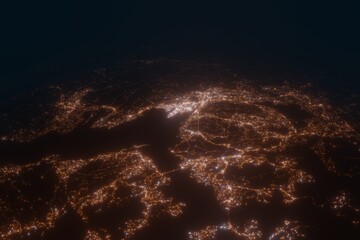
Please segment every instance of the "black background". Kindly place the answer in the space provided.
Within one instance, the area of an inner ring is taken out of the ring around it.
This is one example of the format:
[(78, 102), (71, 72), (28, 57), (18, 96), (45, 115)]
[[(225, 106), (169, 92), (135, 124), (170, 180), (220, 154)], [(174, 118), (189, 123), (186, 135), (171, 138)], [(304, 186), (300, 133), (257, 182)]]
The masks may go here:
[[(77, 1), (70, 2), (50, 0), (46, 1), (14, 1), (0, 3), (0, 81), (0, 110), (18, 96), (27, 93), (43, 83), (48, 84), (57, 79), (78, 74), (128, 58), (142, 59), (162, 57), (192, 59), (210, 59), (236, 66), (237, 62), (244, 61), (254, 65), (251, 71), (263, 69), (260, 65), (272, 65), (285, 74), (290, 70), (319, 77), (321, 87), (332, 92), (347, 90), (351, 94), (360, 94), (359, 63), (360, 52), (359, 19), (359, 3), (342, 1), (304, 1), (296, 0), (260, 1), (254, 0), (230, 2), (222, 1), (169, 1), (158, 2), (141, 0), (123, 1)], [(149, 144), (148, 153), (154, 159), (169, 160), (168, 144), (175, 144), (177, 133), (169, 129), (178, 129), (165, 120), (165, 113), (153, 113), (111, 132), (74, 131), (57, 139), (49, 135), (27, 144), (5, 142), (0, 146), (5, 160), (34, 160), (50, 153), (62, 154), (70, 159), (87, 156), (81, 154), (94, 154), (128, 144)], [(188, 219), (182, 218), (182, 224), (160, 223), (153, 230), (155, 234), (161, 233), (171, 235), (173, 230), (165, 224), (181, 229), (198, 220), (196, 216), (205, 217), (214, 213), (202, 200), (207, 199), (207, 204), (212, 203), (209, 192), (189, 181), (182, 175), (173, 177), (174, 189), (186, 189), (173, 193), (193, 204)], [(255, 204), (250, 212), (264, 212), (266, 221), (273, 224), (287, 214), (300, 215), (319, 227), (315, 229), (329, 238), (345, 233), (352, 234), (347, 225), (341, 225), (321, 210), (309, 208), (307, 203), (302, 207), (295, 206), (294, 213), (284, 208), (282, 213), (279, 205), (271, 204), (268, 209), (258, 209)], [(84, 230), (76, 217), (70, 214), (65, 216), (53, 235), (80, 233)], [(318, 182), (314, 191), (322, 197), (325, 191), (330, 191), (347, 182), (335, 182), (333, 178), (319, 177), (323, 180)], [(304, 156), (316, 176), (322, 176), (309, 153), (299, 148), (300, 156)], [(3, 122), (12, 122), (11, 118), (29, 121), (28, 114), (20, 118), (16, 114)], [(355, 193), (356, 185), (346, 184)], [(35, 93), (30, 101), (36, 105)], [(0, 124), (0, 130), (7, 127)], [(281, 201), (275, 197), (274, 203)], [(128, 136), (132, 136), (133, 140), (129, 141)], [(250, 71), (245, 67), (242, 71)]]
[(195, 58), (200, 57), (223, 57), (241, 55), (265, 57), (274, 62), (285, 62), (301, 68), (306, 66), (312, 70), (329, 70), (339, 77), (330, 79), (335, 85), (340, 84), (352, 89), (359, 89), (358, 79), (359, 53), (359, 5), (354, 1), (308, 1), (294, 0), (262, 1), (238, 1), (234, 2), (218, 1), (134, 1), (78, 1), (74, 2), (56, 1), (12, 1), (2, 2), (0, 6), (1, 25), (0, 64), (1, 92), (2, 98), (13, 95), (36, 84), (40, 81), (46, 81), (43, 72), (59, 68), (76, 70), (89, 63), (116, 56), (138, 55), (144, 57), (148, 55), (169, 55), (177, 57), (181, 53), (187, 53), (186, 57)]

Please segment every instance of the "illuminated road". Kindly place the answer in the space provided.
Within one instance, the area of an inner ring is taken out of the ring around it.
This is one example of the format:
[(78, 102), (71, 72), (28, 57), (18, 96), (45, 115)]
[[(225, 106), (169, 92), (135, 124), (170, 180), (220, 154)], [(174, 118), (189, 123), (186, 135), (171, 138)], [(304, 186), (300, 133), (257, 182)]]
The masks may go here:
[(355, 190), (359, 174), (360, 143), (358, 133), (323, 99), (312, 96), (301, 89), (289, 86), (254, 86), (245, 82), (239, 82), (224, 86), (212, 84), (186, 89), (176, 92), (170, 82), (162, 87), (157, 86), (149, 96), (134, 102), (128, 108), (87, 99), (96, 99), (97, 89), (85, 88), (63, 93), (53, 105), (54, 113), (46, 123), (37, 128), (17, 130), (14, 134), (4, 136), (0, 148), (6, 162), (0, 169), (0, 235), (4, 240), (20, 237), (55, 239), (65, 233), (74, 238), (97, 239), (306, 239), (323, 238), (332, 234), (331, 228), (339, 225), (339, 234), (352, 233), (359, 229), (360, 213), (358, 194)]

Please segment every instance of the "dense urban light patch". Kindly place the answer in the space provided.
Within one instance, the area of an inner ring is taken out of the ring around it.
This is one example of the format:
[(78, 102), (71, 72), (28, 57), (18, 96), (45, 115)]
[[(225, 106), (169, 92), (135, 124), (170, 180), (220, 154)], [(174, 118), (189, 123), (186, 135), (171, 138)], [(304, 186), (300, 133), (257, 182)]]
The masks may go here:
[[(230, 216), (232, 212), (253, 203), (269, 204), (278, 191), (284, 206), (291, 205), (302, 199), (310, 199), (313, 205), (334, 210), (339, 217), (349, 217), (355, 226), (359, 221), (359, 208), (352, 204), (351, 196), (345, 190), (321, 200), (301, 191), (298, 187), (316, 184), (319, 179), (303, 165), (310, 157), (301, 153), (305, 149), (311, 152), (311, 160), (323, 166), (330, 175), (354, 178), (358, 173), (357, 165), (343, 166), (335, 152), (346, 145), (360, 154), (358, 135), (348, 123), (340, 118), (324, 100), (315, 98), (289, 86), (277, 87), (254, 87), (248, 84), (235, 84), (231, 87), (210, 87), (172, 95), (164, 89), (127, 110), (115, 106), (87, 103), (85, 96), (93, 91), (85, 88), (67, 96), (63, 95), (55, 105), (57, 112), (47, 127), (35, 131), (21, 130), (3, 139), (21, 142), (30, 142), (51, 132), (56, 132), (65, 135), (100, 112), (104, 114), (90, 123), (93, 129), (111, 129), (138, 118), (151, 109), (163, 109), (167, 114), (168, 119), (187, 116), (180, 126), (178, 143), (170, 149), (171, 153), (180, 159), (178, 166), (168, 171), (161, 171), (151, 158), (142, 152), (145, 145), (134, 145), (118, 151), (100, 154), (88, 159), (64, 159), (56, 155), (47, 156), (33, 163), (2, 166), (0, 170), (0, 186), (6, 194), (0, 197), (0, 210), (3, 223), (0, 228), (0, 236), (5, 239), (35, 234), (43, 236), (56, 225), (57, 220), (72, 210), (79, 217), (86, 229), (86, 239), (111, 239), (113, 231), (104, 223), (95, 223), (103, 211), (114, 209), (122, 213), (113, 223), (122, 239), (131, 239), (139, 232), (149, 227), (151, 220), (165, 216), (180, 217), (187, 207), (186, 203), (177, 201), (163, 193), (163, 189), (171, 183), (172, 173), (184, 171), (198, 183), (211, 188), (223, 211)], [(241, 239), (294, 239), (305, 238), (305, 226), (300, 219), (284, 219), (282, 224), (273, 228), (270, 236), (265, 236), (259, 224), (262, 220), (254, 218), (244, 223), (237, 223), (232, 220), (194, 230), (188, 229), (188, 239), (215, 239), (217, 234), (222, 231), (228, 232)], [(44, 184), (45, 194), (26, 195), (22, 189), (32, 189), (32, 182), (25, 177), (35, 171), (39, 177), (34, 184)], [(54, 186), (46, 185), (47, 180), (55, 182)], [(127, 208), (133, 209), (128, 213)]]

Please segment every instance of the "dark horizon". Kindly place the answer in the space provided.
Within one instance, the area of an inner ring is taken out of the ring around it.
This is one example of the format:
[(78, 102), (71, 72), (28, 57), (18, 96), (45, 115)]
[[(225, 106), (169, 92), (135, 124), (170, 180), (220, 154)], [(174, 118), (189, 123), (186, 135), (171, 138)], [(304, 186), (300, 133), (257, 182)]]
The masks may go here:
[(284, 1), (239, 1), (235, 3), (200, 1), (195, 3), (180, 1), (114, 1), (106, 2), (8, 2), (1, 7), (0, 102), (0, 239), (59, 239), (190, 240), (333, 239), (360, 239), (360, 134), (360, 39), (358, 31), (360, 17), (358, 5), (339, 2)]
[(357, 67), (360, 59), (360, 37), (357, 29), (360, 19), (358, 4), (335, 1), (321, 1), (316, 3), (309, 1), (239, 1), (235, 3), (218, 3), (202, 1), (194, 3), (183, 1), (169, 2), (163, 1), (155, 2), (139, 1), (110, 1), (106, 3), (84, 2), (79, 3), (55, 2), (36, 2), (8, 3), (4, 4), (1, 18), (2, 38), (0, 62), (2, 67), (0, 75), (2, 87), (1, 92), (2, 98), (11, 96), (13, 92), (21, 91), (39, 83), (51, 81), (52, 72), (69, 72), (83, 68), (103, 65), (114, 59), (120, 60), (140, 56), (144, 58), (168, 56), (174, 58), (182, 58), (201, 59), (212, 58), (221, 60), (241, 58), (253, 58), (260, 62), (264, 61), (270, 64), (285, 64), (284, 68), (303, 68), (310, 72), (328, 72), (337, 77), (327, 80), (337, 86), (344, 84), (350, 89), (359, 88)]

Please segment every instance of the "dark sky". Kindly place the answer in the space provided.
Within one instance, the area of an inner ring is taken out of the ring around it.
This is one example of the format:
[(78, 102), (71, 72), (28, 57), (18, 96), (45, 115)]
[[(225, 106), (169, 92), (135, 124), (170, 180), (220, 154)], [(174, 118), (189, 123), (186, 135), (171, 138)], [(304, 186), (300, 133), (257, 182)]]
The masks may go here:
[(37, 65), (54, 60), (66, 63), (69, 58), (77, 59), (93, 57), (100, 53), (105, 54), (113, 50), (119, 52), (129, 52), (144, 45), (167, 45), (170, 52), (180, 49), (203, 47), (203, 53), (211, 53), (213, 46), (228, 48), (254, 50), (258, 54), (265, 53), (271, 56), (286, 55), (291, 59), (302, 58), (324, 62), (354, 71), (359, 62), (359, 25), (360, 21), (359, 6), (355, 1), (304, 1), (298, 0), (258, 1), (254, 0), (229, 2), (223, 1), (143, 1), (137, 0), (123, 1), (76, 1), (71, 2), (59, 1), (12, 1), (2, 2), (0, 7), (1, 29), (0, 60), (2, 68), (0, 75), (2, 81), (3, 91), (15, 81), (27, 75)]

